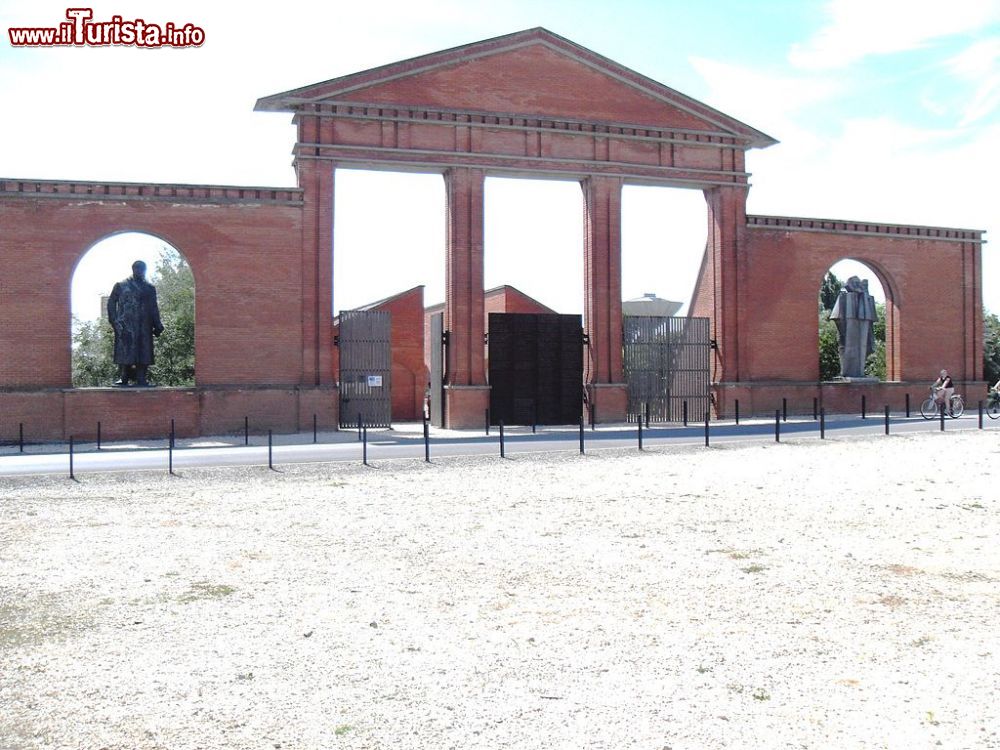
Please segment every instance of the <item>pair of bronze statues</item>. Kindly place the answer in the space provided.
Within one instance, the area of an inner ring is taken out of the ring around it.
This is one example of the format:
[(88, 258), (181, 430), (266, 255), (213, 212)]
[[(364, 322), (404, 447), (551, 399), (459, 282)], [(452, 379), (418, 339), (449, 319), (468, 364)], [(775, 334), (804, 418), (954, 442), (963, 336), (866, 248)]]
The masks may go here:
[(113, 360), (118, 367), (118, 378), (114, 385), (118, 387), (126, 387), (132, 384), (139, 387), (148, 387), (148, 367), (154, 363), (154, 350), (153, 339), (161, 334), (164, 328), (160, 320), (155, 286), (145, 280), (146, 264), (140, 259), (132, 264), (132, 276), (115, 284), (108, 299), (107, 310), (108, 318), (114, 332), (114, 351)]

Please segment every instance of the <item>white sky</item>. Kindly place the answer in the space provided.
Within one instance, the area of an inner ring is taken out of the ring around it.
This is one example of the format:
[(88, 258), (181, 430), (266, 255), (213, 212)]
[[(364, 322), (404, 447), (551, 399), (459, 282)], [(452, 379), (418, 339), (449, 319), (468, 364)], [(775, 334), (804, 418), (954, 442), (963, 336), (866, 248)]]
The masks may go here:
[[(145, 50), (130, 48), (14, 49), (0, 40), (0, 174), (5, 177), (287, 186), (294, 184), (290, 154), (295, 135), (288, 114), (252, 113), (257, 97), (539, 24), (779, 138), (779, 145), (747, 155), (753, 177), (748, 212), (987, 229), (995, 242), (1000, 226), (993, 172), (1000, 162), (1000, 0), (954, 0), (945, 5), (919, 0), (849, 0), (702, 4), (669, 0), (619, 2), (498, 0), (490, 5), (457, 2), (352, 4), (303, 2), (222, 4), (132, 1), (93, 8), (98, 21), (115, 14), (157, 22), (192, 22), (206, 29), (206, 44), (199, 49)], [(425, 283), (428, 304), (443, 299), (444, 188), (440, 176), (339, 172), (337, 182), (335, 308), (350, 307)], [(582, 305), (582, 197), (576, 184), (490, 179), (486, 189), (486, 285), (511, 283), (560, 311), (578, 312)], [(651, 293), (687, 301), (705, 241), (705, 203), (697, 191), (627, 188), (623, 200), (623, 297)], [(0, 0), (0, 24), (6, 27), (54, 25), (65, 18), (66, 5), (44, 0)], [(109, 262), (85, 261), (104, 270), (84, 293), (93, 309), (142, 252), (120, 244)], [(1000, 267), (993, 244), (984, 248), (984, 303), (1000, 312)], [(377, 207), (384, 200), (396, 205), (391, 218)]]

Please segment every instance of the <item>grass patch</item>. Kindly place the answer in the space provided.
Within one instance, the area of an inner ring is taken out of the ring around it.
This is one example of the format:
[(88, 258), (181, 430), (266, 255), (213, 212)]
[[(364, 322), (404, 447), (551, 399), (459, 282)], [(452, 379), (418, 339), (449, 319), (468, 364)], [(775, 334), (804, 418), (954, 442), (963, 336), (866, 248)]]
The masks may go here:
[(201, 600), (222, 599), (234, 593), (236, 589), (234, 587), (224, 584), (213, 584), (206, 581), (192, 583), (188, 591), (183, 594), (179, 597), (179, 601), (183, 603), (188, 603)]

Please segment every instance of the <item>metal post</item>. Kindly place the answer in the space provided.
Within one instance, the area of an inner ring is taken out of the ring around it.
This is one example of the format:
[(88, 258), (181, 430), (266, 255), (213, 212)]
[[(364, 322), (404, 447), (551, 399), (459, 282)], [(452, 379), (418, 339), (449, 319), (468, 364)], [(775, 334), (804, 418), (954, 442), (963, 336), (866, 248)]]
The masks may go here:
[(585, 454), (584, 431), (584, 421), (582, 417), (581, 417), (579, 425), (579, 450), (581, 455)]
[(688, 426), (688, 404), (687, 400), (683, 400), (683, 424), (685, 427)]
[(709, 447), (710, 442), (709, 431), (710, 418), (710, 414), (707, 410), (705, 413), (705, 446)]
[(318, 441), (317, 430), (317, 416), (314, 412), (313, 417), (313, 442), (315, 445)]
[(23, 423), (19, 423), (19, 452), (22, 453), (24, 452), (24, 427)]
[(641, 452), (643, 449), (643, 432), (642, 434), (643, 426), (643, 421), (640, 415), (638, 422), (638, 448)]
[(814, 396), (813, 401), (813, 417), (814, 421), (818, 420), (818, 398)]
[(866, 419), (866, 396), (862, 393), (861, 400), (861, 417), (863, 420)]
[(270, 428), (268, 431), (268, 461), (269, 469), (273, 469), (273, 456), (272, 452), (273, 448), (273, 434)]
[(820, 409), (820, 438), (825, 440), (825, 408)]
[(649, 402), (645, 402), (645, 416), (646, 426), (647, 430), (650, 426), (650, 407)]
[(359, 412), (357, 422), (358, 439), (360, 442), (363, 438), (362, 434), (363, 426), (362, 416)]
[(174, 446), (173, 431), (172, 429), (168, 445), (168, 472), (171, 476), (174, 474), (173, 467), (173, 450)]
[(983, 430), (983, 414), (984, 408), (982, 400), (978, 400), (978, 429)]
[(890, 434), (890, 410), (889, 405), (886, 404), (884, 408), (885, 416), (885, 434), (888, 435)]
[(775, 410), (775, 441), (780, 443), (780, 418), (781, 414), (779, 410)]
[(940, 419), (940, 431), (945, 431), (945, 406), (943, 403), (939, 405)]
[(735, 399), (735, 424), (739, 426), (740, 418), (739, 403), (739, 399)]
[(363, 463), (366, 467), (368, 465), (367, 452), (367, 426), (363, 426), (362, 429), (363, 455)]
[(503, 458), (505, 457), (504, 432), (504, 422), (501, 418), (499, 421), (499, 437), (500, 457)]
[(174, 418), (171, 418), (170, 442), (171, 448), (175, 447), (175, 422)]
[(787, 399), (783, 397), (782, 400), (782, 421), (787, 421)]
[(489, 437), (490, 431), (490, 412), (488, 408), (484, 410), (485, 426), (485, 435)]
[(905, 410), (906, 418), (909, 418), (911, 410), (910, 407), (910, 394), (906, 392), (905, 397)]
[(248, 416), (245, 416), (244, 425), (245, 446), (249, 446), (249, 425)]
[(71, 480), (75, 480), (74, 471), (74, 436), (71, 435), (69, 439), (69, 474)]
[(97, 450), (100, 451), (102, 447), (101, 444), (101, 436), (102, 438), (101, 429), (101, 421), (97, 421)]
[(428, 421), (426, 416), (423, 421), (423, 432), (425, 452), (425, 462), (430, 463), (430, 455), (429, 432)]

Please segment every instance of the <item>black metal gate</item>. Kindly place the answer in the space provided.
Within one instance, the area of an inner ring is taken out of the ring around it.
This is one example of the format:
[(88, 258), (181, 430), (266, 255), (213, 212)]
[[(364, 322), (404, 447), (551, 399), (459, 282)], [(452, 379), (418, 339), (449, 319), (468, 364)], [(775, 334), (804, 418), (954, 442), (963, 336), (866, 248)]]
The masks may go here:
[(391, 366), (390, 313), (382, 311), (353, 310), (340, 312), (339, 350), (340, 364), (340, 427), (356, 426), (360, 415), (364, 424), (370, 427), (391, 427)]
[(489, 313), (488, 342), (491, 423), (554, 425), (577, 423), (582, 413), (583, 335), (581, 315)]
[(430, 315), (430, 339), (429, 343), (430, 361), (430, 423), (437, 427), (444, 427), (444, 392), (443, 388), (445, 355), (444, 350), (444, 341), (443, 313), (435, 313)]
[(676, 421), (683, 418), (685, 402), (689, 418), (700, 420), (710, 408), (710, 330), (708, 318), (626, 316), (624, 320), (623, 342), (624, 356), (623, 362), (628, 391), (628, 421), (644, 418), (648, 404), (650, 419), (657, 421)]

